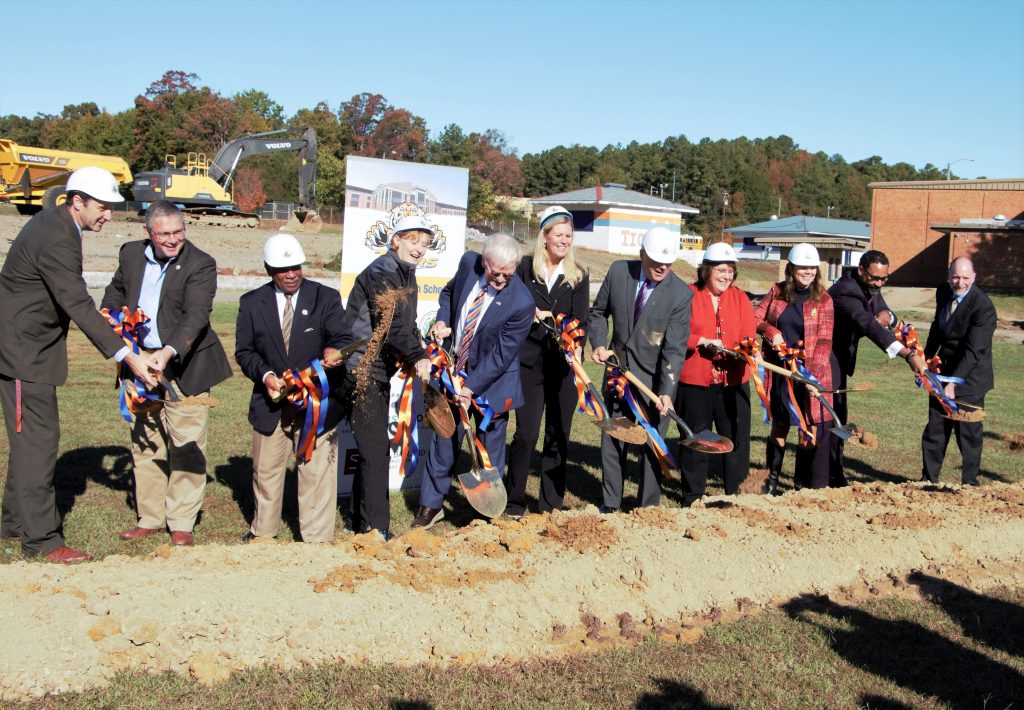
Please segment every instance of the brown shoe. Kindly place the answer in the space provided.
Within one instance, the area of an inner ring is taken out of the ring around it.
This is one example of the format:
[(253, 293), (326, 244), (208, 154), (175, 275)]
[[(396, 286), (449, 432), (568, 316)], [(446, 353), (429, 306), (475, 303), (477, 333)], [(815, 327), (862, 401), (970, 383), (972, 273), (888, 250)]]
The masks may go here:
[(72, 564), (90, 560), (92, 559), (91, 555), (85, 552), (62, 546), (47, 554), (44, 559), (48, 562), (62, 564)]
[(119, 532), (119, 539), (127, 541), (132, 541), (141, 539), (153, 534), (161, 533), (164, 529), (151, 529), (138, 526), (130, 530)]
[(191, 532), (179, 531), (171, 531), (171, 544), (175, 546), (190, 546), (194, 545), (194, 537)]
[(421, 528), (427, 530), (434, 526), (439, 521), (444, 518), (444, 513), (443, 509), (436, 509), (425, 506), (421, 506), (410, 525), (410, 528)]

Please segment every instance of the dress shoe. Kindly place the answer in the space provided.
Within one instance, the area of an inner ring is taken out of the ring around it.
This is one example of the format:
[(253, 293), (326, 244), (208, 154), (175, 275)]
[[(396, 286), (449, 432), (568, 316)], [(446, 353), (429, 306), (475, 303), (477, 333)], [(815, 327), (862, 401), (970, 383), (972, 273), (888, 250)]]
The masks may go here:
[(175, 546), (190, 546), (194, 545), (194, 537), (191, 532), (181, 531), (171, 531), (171, 544)]
[(619, 508), (606, 506), (607, 505), (601, 505), (599, 508), (599, 514), (611, 514), (619, 512)]
[(394, 538), (394, 535), (388, 530), (380, 531), (382, 530), (371, 528), (366, 528), (360, 534), (367, 534), (374, 533), (378, 535), (383, 538), (384, 542), (388, 542)]
[(119, 532), (119, 537), (121, 540), (130, 541), (141, 539), (153, 534), (163, 532), (163, 529), (151, 529), (138, 526), (130, 530)]
[(422, 528), (425, 530), (429, 529), (442, 519), (444, 518), (444, 513), (443, 509), (436, 509), (425, 506), (421, 506), (418, 511), (409, 528)]
[(250, 530), (245, 533), (241, 538), (241, 543), (249, 543), (256, 539), (257, 536)]
[(525, 511), (506, 508), (504, 515), (510, 519), (514, 521), (519, 521), (525, 515)]
[(92, 559), (91, 555), (83, 551), (77, 550), (64, 546), (62, 546), (47, 554), (44, 559), (48, 562), (63, 564), (72, 564), (90, 560)]

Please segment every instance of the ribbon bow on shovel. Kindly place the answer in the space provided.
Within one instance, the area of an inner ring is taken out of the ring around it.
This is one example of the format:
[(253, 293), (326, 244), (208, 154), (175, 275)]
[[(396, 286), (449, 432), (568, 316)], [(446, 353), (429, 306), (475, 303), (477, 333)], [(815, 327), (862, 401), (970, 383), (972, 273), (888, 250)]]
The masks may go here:
[[(731, 452), (734, 447), (733, 441), (710, 430), (705, 430), (695, 434), (685, 422), (671, 407), (667, 413), (677, 424), (683, 433), (683, 437), (680, 443), (686, 447), (702, 453), (713, 454), (723, 454)], [(627, 370), (622, 366), (614, 352), (609, 352), (608, 363), (621, 372), (623, 376), (653, 403), (657, 402), (659, 398), (651, 389), (632, 373)]]
[[(970, 422), (981, 421), (985, 416), (985, 410), (979, 405), (961, 401), (945, 395), (945, 384), (964, 384), (963, 378), (940, 374), (941, 359), (937, 355), (926, 361), (928, 369), (923, 376), (914, 375), (917, 386), (927, 391), (938, 400), (943, 410), (943, 417), (953, 420)], [(924, 350), (913, 325), (901, 320), (895, 325), (894, 334), (900, 343), (924, 359)], [(961, 407), (967, 408), (972, 411), (963, 411)]]
[(567, 321), (565, 316), (561, 314), (554, 318), (560, 329), (560, 331), (543, 320), (537, 321), (556, 341), (570, 367), (578, 393), (578, 411), (587, 415), (587, 420), (612, 437), (624, 442), (634, 444), (644, 444), (647, 440), (647, 434), (642, 426), (634, 423), (624, 416), (612, 416), (606, 409), (602, 395), (587, 374), (583, 366), (576, 357), (575, 348), (582, 346), (583, 333), (578, 320), (574, 319)]

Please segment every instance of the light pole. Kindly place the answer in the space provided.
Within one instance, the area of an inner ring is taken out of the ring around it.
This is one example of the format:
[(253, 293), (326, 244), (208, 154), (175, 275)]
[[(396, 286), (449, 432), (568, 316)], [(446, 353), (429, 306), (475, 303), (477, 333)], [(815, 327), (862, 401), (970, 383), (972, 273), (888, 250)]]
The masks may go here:
[(951, 165), (961, 162), (974, 162), (974, 158), (961, 158), (947, 163), (946, 170), (946, 179), (947, 181), (951, 180)]
[(827, 207), (827, 218), (830, 218), (831, 211), (835, 208), (830, 203)]
[(724, 232), (726, 220), (726, 213), (729, 202), (730, 193), (727, 191), (723, 191), (722, 223), (721, 230), (724, 238)]

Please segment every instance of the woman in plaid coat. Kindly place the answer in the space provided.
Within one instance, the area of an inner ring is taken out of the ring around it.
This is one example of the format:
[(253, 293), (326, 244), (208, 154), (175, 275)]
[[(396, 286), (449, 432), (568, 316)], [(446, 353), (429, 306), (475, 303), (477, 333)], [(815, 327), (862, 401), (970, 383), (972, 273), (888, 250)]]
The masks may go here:
[[(790, 361), (785, 355), (795, 356), (820, 383), (823, 389), (831, 389), (833, 380), (838, 381), (838, 364), (832, 352), (834, 314), (833, 303), (822, 282), (819, 256), (814, 246), (801, 242), (790, 249), (785, 270), (785, 280), (773, 285), (769, 293), (760, 301), (755, 310), (758, 334), (769, 344), (764, 349), (768, 361), (788, 367)], [(796, 456), (795, 487), (825, 488), (829, 481), (829, 423), (832, 417), (807, 387), (782, 376), (772, 376), (770, 380), (772, 427), (766, 446), (766, 463), (769, 473), (767, 492), (780, 495), (779, 479), (784, 459), (786, 436), (794, 423), (800, 429)], [(823, 394), (825, 398), (831, 406), (831, 394)]]

